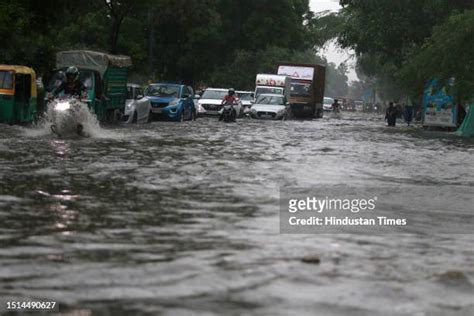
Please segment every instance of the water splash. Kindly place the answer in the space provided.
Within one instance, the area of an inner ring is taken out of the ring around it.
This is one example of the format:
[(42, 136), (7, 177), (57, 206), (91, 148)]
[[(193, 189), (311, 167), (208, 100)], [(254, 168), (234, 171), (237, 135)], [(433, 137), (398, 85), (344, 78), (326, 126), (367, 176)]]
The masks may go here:
[[(51, 125), (55, 126), (61, 138), (75, 138), (79, 137), (100, 138), (108, 138), (112, 137), (111, 132), (102, 129), (96, 116), (89, 108), (87, 103), (81, 102), (75, 99), (65, 99), (61, 100), (55, 100), (48, 103), (48, 109), (45, 115), (34, 124), (34, 128), (25, 130), (25, 134), (30, 137), (42, 137), (50, 135), (52, 136), (56, 135), (52, 132)], [(78, 135), (77, 128), (78, 124), (82, 125), (82, 130), (81, 135)]]

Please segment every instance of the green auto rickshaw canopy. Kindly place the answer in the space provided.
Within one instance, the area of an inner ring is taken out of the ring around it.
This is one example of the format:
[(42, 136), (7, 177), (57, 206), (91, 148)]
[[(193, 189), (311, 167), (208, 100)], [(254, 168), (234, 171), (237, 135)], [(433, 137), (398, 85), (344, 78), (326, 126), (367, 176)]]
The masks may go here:
[(75, 66), (79, 68), (88, 69), (99, 72), (102, 77), (109, 67), (120, 67), (118, 68), (129, 67), (132, 65), (131, 59), (129, 56), (119, 55), (112, 55), (107, 53), (85, 50), (72, 50), (68, 51), (62, 51), (57, 53), (56, 58), (56, 68), (65, 68), (71, 66)]

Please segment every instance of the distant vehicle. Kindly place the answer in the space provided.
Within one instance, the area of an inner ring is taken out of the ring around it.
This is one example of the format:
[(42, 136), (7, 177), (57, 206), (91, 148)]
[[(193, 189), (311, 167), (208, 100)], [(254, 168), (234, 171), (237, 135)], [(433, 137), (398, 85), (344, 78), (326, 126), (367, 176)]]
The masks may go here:
[(278, 75), (272, 74), (257, 74), (256, 79), (256, 87), (255, 91), (254, 98), (256, 98), (261, 94), (279, 94), (284, 95), (287, 99), (290, 97), (291, 87), (291, 78), (287, 76)]
[(196, 108), (196, 113), (198, 117), (201, 116), (206, 115), (207, 111), (204, 108), (199, 102), (199, 98), (196, 98), (194, 103)]
[(354, 103), (355, 111), (357, 111), (362, 112), (364, 109), (364, 102), (360, 100), (355, 100)]
[(152, 109), (150, 100), (146, 97), (144, 97), (144, 93), (142, 88), (136, 84), (127, 84), (127, 89), (128, 93), (126, 103), (124, 115), (121, 120), (127, 123), (145, 123), (151, 121), (152, 115)]
[(332, 107), (333, 102), (334, 104), (334, 99), (329, 97), (324, 97), (323, 106), (323, 110), (326, 111), (331, 111), (333, 110)]
[(323, 118), (323, 103), (325, 83), (325, 72), (326, 70), (324, 66), (315, 64), (304, 64), (282, 63), (278, 65), (278, 74), (292, 77), (291, 78), (291, 94), (289, 100), (290, 104), (291, 114), (296, 117), (309, 118)]
[(194, 90), (190, 87), (185, 85), (166, 83), (157, 83), (149, 85), (145, 92), (145, 96), (150, 100), (153, 117), (156, 116), (167, 120), (174, 121), (195, 120), (196, 116), (196, 110), (193, 99), (194, 95)]
[(238, 98), (239, 98), (242, 104), (242, 114), (245, 115), (249, 115), (250, 113), (250, 109), (254, 100), (254, 92), (252, 91), (237, 91)]
[(253, 99), (254, 101), (254, 92), (252, 91), (236, 91), (236, 93), (238, 97), (241, 101), (243, 107), (250, 107), (252, 104)]
[(193, 99), (194, 105), (196, 109), (196, 115), (197, 117), (202, 116), (206, 114), (206, 111), (199, 102), (200, 99), (203, 92), (204, 91), (199, 91), (201, 92), (196, 92)]
[(285, 96), (278, 94), (261, 94), (257, 96), (256, 100), (251, 109), (251, 117), (259, 119), (282, 119), (286, 118), (287, 114), (287, 109), (288, 103)]
[[(202, 108), (206, 111), (205, 114), (210, 115), (220, 115), (222, 108), (223, 108), (222, 101), (228, 93), (228, 89), (207, 88), (201, 97), (198, 102)], [(242, 103), (240, 100), (237, 105), (234, 106), (238, 117), (242, 116), (243, 111), (242, 107)]]

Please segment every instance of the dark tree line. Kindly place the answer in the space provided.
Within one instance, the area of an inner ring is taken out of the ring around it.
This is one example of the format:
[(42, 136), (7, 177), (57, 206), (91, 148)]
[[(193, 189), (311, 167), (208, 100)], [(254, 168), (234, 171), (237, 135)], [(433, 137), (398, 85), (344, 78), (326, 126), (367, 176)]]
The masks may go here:
[(339, 21), (337, 30), (333, 35), (337, 36), (342, 47), (353, 48), (358, 58), (358, 71), (366, 77), (368, 82), (373, 83), (386, 99), (395, 99), (399, 97), (408, 96), (419, 102), (425, 82), (431, 79), (448, 80), (452, 77), (456, 78), (456, 87), (461, 97), (466, 98), (474, 97), (474, 65), (472, 57), (474, 53), (474, 1), (468, 0), (341, 0), (342, 10), (336, 17)]
[[(243, 89), (253, 87), (256, 72), (274, 72), (277, 61), (326, 62), (316, 55), (319, 46), (326, 42), (323, 33), (315, 31), (318, 26), (317, 17), (309, 9), (309, 0), (91, 0), (76, 1), (68, 0), (3, 0), (0, 9), (0, 36), (4, 42), (0, 54), (0, 63), (29, 65), (35, 68), (40, 74), (54, 68), (55, 53), (60, 50), (75, 49), (88, 49), (128, 55), (134, 60), (133, 79), (143, 82), (149, 80), (182, 81), (192, 84), (203, 82), (209, 85), (234, 86)], [(348, 80), (333, 64), (328, 67), (343, 80)], [(341, 84), (347, 88), (347, 81)]]

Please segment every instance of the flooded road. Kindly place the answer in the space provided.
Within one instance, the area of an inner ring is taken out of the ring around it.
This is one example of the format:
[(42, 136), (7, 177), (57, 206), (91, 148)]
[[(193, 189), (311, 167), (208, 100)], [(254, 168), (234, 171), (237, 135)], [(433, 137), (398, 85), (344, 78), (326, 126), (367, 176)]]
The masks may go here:
[[(0, 126), (0, 298), (56, 300), (63, 312), (80, 311), (85, 314), (190, 315), (252, 315), (474, 315), (474, 235), (464, 234), (382, 235), (344, 234), (283, 235), (279, 233), (279, 187), (290, 186), (357, 189), (369, 193), (376, 188), (381, 196), (389, 196), (400, 188), (412, 193), (404, 202), (415, 210), (428, 200), (418, 196), (436, 191), (434, 205), (452, 205), (472, 211), (474, 182), (474, 143), (445, 134), (405, 128), (387, 129), (379, 116), (344, 114), (343, 119), (325, 119), (317, 121), (260, 122), (245, 119), (229, 125), (206, 118), (184, 123), (156, 122), (148, 125), (101, 129), (93, 138), (59, 140), (43, 132), (19, 127)], [(307, 255), (319, 257), (320, 264), (303, 263), (301, 259)]]

